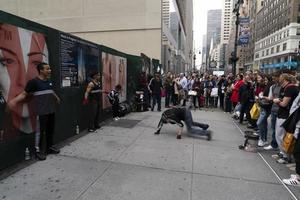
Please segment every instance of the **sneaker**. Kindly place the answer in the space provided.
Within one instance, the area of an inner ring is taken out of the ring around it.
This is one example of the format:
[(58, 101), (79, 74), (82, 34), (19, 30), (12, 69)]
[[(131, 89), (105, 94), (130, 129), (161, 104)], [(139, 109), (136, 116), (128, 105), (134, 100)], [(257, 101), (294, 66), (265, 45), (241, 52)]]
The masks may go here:
[(209, 125), (207, 124), (202, 127), (203, 130), (207, 130), (209, 127)]
[(89, 127), (88, 132), (95, 132), (95, 130), (91, 128), (90, 129)]
[(118, 118), (116, 117), (112, 119), (114, 120), (112, 121), (118, 121)]
[(258, 145), (259, 147), (263, 147), (264, 146), (264, 142), (260, 139), (259, 138)]
[(291, 160), (287, 158), (283, 157), (283, 158), (278, 159), (276, 162), (280, 164), (286, 164), (291, 163)]
[(277, 150), (277, 148), (273, 148), (272, 145), (269, 145), (263, 148), (265, 150)]
[(158, 129), (156, 132), (153, 133), (157, 135), (161, 133), (160, 132)]
[(52, 146), (53, 147), (49, 147), (49, 149), (47, 151), (48, 154), (59, 154), (60, 152), (60, 150)]
[(181, 135), (177, 135), (177, 139), (181, 139)]
[(46, 160), (46, 154), (45, 154), (41, 152), (36, 152), (35, 155), (37, 160)]
[(283, 154), (280, 152), (276, 154), (273, 154), (271, 157), (276, 159), (281, 158), (283, 158)]
[(286, 185), (295, 186), (300, 186), (300, 179), (299, 181), (296, 177), (292, 177), (288, 179), (284, 179), (282, 180)]

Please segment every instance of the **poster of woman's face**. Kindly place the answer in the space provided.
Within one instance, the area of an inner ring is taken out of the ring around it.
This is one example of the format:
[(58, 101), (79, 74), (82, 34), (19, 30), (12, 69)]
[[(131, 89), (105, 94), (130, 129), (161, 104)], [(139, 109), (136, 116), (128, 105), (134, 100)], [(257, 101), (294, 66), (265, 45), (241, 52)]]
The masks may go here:
[[(0, 90), (6, 102), (9, 102), (23, 91), (28, 81), (36, 77), (38, 73), (37, 72), (36, 65), (41, 62), (45, 62), (48, 63), (48, 50), (44, 35), (12, 25), (0, 23)], [(3, 115), (7, 117), (11, 117), (12, 125), (7, 123), (3, 126), (13, 126), (18, 130), (25, 133), (32, 133), (35, 129), (35, 116), (31, 107), (28, 103), (25, 102), (18, 105), (15, 109), (10, 112), (10, 116)], [(9, 129), (8, 127), (4, 127), (4, 129)], [(5, 119), (4, 119), (4, 121), (10, 121)]]
[[(119, 97), (120, 98), (120, 102), (122, 102), (126, 101), (127, 81), (127, 62), (126, 58), (118, 56), (113, 55), (105, 52), (102, 52), (102, 60), (103, 72), (103, 76), (102, 80), (103, 90), (108, 92), (115, 88), (115, 86), (119, 84), (122, 86), (122, 90)], [(103, 108), (107, 108), (111, 106), (106, 95), (103, 95)]]

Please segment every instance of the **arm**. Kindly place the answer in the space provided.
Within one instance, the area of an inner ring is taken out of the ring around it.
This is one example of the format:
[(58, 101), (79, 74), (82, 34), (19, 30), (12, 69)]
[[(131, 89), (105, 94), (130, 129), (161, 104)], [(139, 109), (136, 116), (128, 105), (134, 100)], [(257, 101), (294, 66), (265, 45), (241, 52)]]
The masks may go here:
[(85, 106), (88, 102), (88, 98), (89, 94), (93, 88), (94, 86), (95, 85), (91, 82), (90, 82), (87, 87), (85, 92), (84, 97), (83, 103)]
[(25, 98), (29, 96), (29, 93), (28, 93), (24, 91), (17, 96), (8, 102), (7, 105), (10, 110), (13, 110), (16, 106), (16, 105), (22, 101), (24, 101)]

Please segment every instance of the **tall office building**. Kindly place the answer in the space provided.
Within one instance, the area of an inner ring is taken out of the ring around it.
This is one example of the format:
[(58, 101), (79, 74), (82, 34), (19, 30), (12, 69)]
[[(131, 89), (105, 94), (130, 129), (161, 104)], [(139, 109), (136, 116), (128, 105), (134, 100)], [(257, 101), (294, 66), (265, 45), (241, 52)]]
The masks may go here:
[(299, 0), (265, 0), (262, 7), (257, 14), (256, 27), (256, 38), (254, 54), (254, 66), (263, 71), (270, 73), (279, 69), (286, 68), (290, 69), (299, 68), (300, 32), (300, 9), (299, 11), (300, 4)]
[(207, 23), (206, 42), (206, 62), (208, 66), (210, 63), (210, 57), (209, 53), (211, 52), (211, 48), (215, 48), (220, 42), (221, 38), (221, 29), (222, 9), (219, 9), (215, 10), (209, 10), (207, 14)]

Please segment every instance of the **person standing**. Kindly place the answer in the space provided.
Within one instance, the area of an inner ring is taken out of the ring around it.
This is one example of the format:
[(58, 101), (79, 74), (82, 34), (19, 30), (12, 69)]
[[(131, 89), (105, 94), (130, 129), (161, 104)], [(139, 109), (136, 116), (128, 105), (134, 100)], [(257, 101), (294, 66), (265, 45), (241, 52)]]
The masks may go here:
[(183, 103), (182, 106), (185, 106), (186, 105), (186, 101), (188, 94), (188, 81), (184, 75), (184, 73), (180, 73), (180, 84), (182, 89), (184, 93), (183, 99)]
[(60, 151), (53, 146), (53, 139), (55, 120), (55, 115), (56, 105), (61, 102), (59, 98), (53, 90), (53, 86), (50, 80), (51, 70), (50, 66), (46, 63), (39, 63), (37, 66), (38, 76), (27, 83), (24, 91), (8, 103), (8, 106), (12, 111), (17, 105), (28, 97), (33, 96), (34, 104), (36, 107), (37, 117), (37, 121), (39, 126), (36, 131), (36, 155), (37, 159), (42, 160), (46, 160), (46, 154), (58, 154)]
[(122, 89), (121, 85), (117, 85), (116, 84), (115, 89), (114, 89), (109, 92), (107, 96), (112, 106), (112, 109), (113, 119), (116, 121), (120, 119), (119, 108), (119, 94)]
[(171, 72), (168, 72), (164, 83), (164, 87), (166, 92), (165, 103), (165, 108), (169, 108), (171, 106), (169, 106), (173, 91), (173, 80)]
[(157, 102), (158, 106), (157, 111), (161, 111), (161, 91), (163, 87), (161, 78), (159, 73), (155, 73), (155, 77), (151, 79), (149, 84), (148, 86), (149, 90), (152, 95), (153, 99), (152, 104), (151, 111), (153, 111), (156, 104)]
[(90, 75), (91, 79), (86, 89), (84, 96), (83, 104), (86, 105), (89, 103), (91, 104), (92, 108), (92, 115), (93, 119), (91, 120), (90, 121), (88, 131), (90, 132), (94, 132), (95, 130), (100, 128), (99, 122), (100, 106), (101, 92), (102, 92), (101, 88), (100, 79), (100, 74), (99, 72), (95, 72)]
[(284, 135), (285, 135), (285, 129), (281, 126), (284, 121), (288, 118), (290, 110), (291, 107), (293, 102), (298, 95), (299, 91), (298, 87), (296, 85), (292, 84), (292, 79), (291, 75), (284, 73), (285, 74), (281, 74), (279, 78), (279, 82), (282, 88), (281, 89), (280, 93), (279, 98), (277, 98), (273, 99), (273, 103), (277, 104), (279, 107), (277, 115), (275, 131), (275, 135), (278, 146), (280, 150), (281, 156), (282, 158), (278, 159), (277, 162), (282, 164), (286, 164), (290, 162), (291, 161), (289, 155), (287, 155), (284, 151), (282, 147)]

